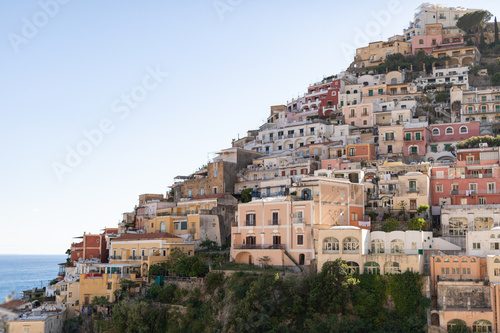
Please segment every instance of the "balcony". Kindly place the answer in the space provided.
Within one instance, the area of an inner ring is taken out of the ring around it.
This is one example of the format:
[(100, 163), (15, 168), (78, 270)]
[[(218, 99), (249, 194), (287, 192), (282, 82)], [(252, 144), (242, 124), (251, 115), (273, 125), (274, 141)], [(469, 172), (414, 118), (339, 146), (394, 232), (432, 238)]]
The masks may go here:
[(122, 256), (118, 256), (114, 255), (116, 256), (110, 256), (109, 259), (112, 260), (121, 260), (122, 258)]
[(233, 247), (235, 249), (285, 249), (285, 245), (281, 244), (234, 244)]
[(416, 188), (409, 188), (407, 191), (407, 193), (419, 193), (418, 189)]
[(140, 260), (143, 258), (140, 256), (129, 256), (128, 259), (131, 260)]

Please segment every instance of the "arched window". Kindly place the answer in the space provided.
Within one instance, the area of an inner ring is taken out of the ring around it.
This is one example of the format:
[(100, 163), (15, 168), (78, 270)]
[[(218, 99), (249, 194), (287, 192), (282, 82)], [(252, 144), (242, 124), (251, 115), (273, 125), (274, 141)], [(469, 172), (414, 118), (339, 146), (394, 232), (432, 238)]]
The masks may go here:
[(348, 272), (351, 274), (359, 274), (359, 264), (353, 261), (347, 261), (346, 263), (348, 267)]
[(432, 131), (432, 135), (435, 136), (441, 135), (440, 134), (440, 130), (438, 128), (434, 128)]
[(327, 238), (325, 238), (323, 242), (323, 253), (339, 253), (339, 243), (338, 239), (331, 237)]
[(348, 90), (347, 89), (346, 94), (350, 94), (350, 91)]
[(400, 267), (399, 263), (395, 262), (387, 262), (385, 266), (385, 273), (388, 274), (397, 274), (401, 273)]
[(446, 133), (448, 135), (453, 134), (454, 132), (453, 128), (451, 127), (447, 127), (446, 130), (445, 134)]
[(436, 257), (435, 260), (435, 262), (441, 262), (441, 259), (438, 257)]
[(353, 92), (355, 94), (359, 93), (357, 92), (359, 91), (355, 89)]
[(355, 253), (359, 252), (359, 242), (356, 238), (352, 237), (348, 237), (343, 240), (343, 252), (346, 253)]
[(495, 258), (494, 263), (500, 263), (500, 259), (499, 258)]
[(311, 199), (311, 190), (307, 188), (305, 189), (303, 189), (301, 193), (301, 199), (306, 200), (307, 200)]
[[(460, 327), (465, 328), (467, 327), (465, 321), (458, 319), (454, 319), (450, 321), (449, 321), (447, 325), (447, 329), (448, 331), (452, 331), (454, 328), (455, 327)], [(465, 329), (464, 331), (466, 331)]]
[(467, 258), (463, 257), (461, 261), (461, 262), (466, 263), (468, 262)]
[(472, 333), (491, 333), (492, 331), (492, 325), (490, 321), (486, 320), (477, 320), (479, 321), (475, 321), (472, 326)]
[(404, 251), (404, 244), (403, 240), (399, 239), (395, 239), (391, 241), (391, 253), (403, 253)]
[(461, 134), (467, 134), (468, 132), (468, 128), (465, 126), (461, 126), (459, 130)]
[(385, 251), (385, 244), (383, 240), (379, 239), (375, 239), (371, 241), (371, 252), (374, 253), (384, 253)]
[(380, 274), (380, 266), (378, 263), (374, 262), (367, 262), (364, 266), (364, 273), (367, 274)]

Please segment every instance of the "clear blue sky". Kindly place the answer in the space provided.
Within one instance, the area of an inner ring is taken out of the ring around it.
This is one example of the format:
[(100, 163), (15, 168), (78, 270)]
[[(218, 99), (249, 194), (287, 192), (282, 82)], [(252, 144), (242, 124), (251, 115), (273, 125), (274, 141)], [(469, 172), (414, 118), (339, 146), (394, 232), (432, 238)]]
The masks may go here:
[[(267, 116), (270, 105), (283, 103), (305, 90), (307, 84), (344, 69), (349, 63), (355, 47), (363, 45), (363, 40), (378, 40), (403, 31), (420, 2), (402, 1), (392, 13), (388, 1), (296, 1), (274, 0), (127, 1), (67, 0), (57, 8), (52, 5), (64, 0), (16, 1), (0, 0), (0, 148), (2, 154), (0, 168), (0, 253), (64, 253), (73, 237), (85, 232), (98, 232), (103, 226), (114, 226), (121, 220), (121, 213), (132, 209), (140, 193), (163, 193), (177, 174), (187, 174), (207, 161), (207, 154), (229, 146), (232, 139), (259, 125)], [(456, 1), (445, 4), (486, 9), (499, 14), (500, 3), (495, 1)], [(156, 68), (168, 73), (167, 77), (156, 82), (146, 76)], [(66, 161), (69, 153), (78, 147), (86, 155)], [(389, 20), (378, 23), (375, 17), (381, 11), (389, 12)], [(89, 148), (85, 132), (100, 133)], [(145, 77), (148, 81), (148, 89), (141, 83)], [(131, 103), (124, 101), (135, 93)]]

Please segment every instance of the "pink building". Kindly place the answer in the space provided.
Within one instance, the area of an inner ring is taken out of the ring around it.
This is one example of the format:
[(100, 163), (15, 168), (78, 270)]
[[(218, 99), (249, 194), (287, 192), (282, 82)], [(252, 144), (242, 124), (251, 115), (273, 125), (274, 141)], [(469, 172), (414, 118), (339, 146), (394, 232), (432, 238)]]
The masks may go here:
[(429, 138), (429, 130), (427, 122), (413, 123), (409, 123), (405, 124), (403, 131), (403, 156), (409, 161), (419, 161), (424, 159), (427, 151), (427, 145)]
[(442, 161), (446, 160), (451, 161), (455, 160), (453, 153), (456, 142), (462, 141), (471, 137), (480, 135), (480, 122), (464, 122), (462, 123), (455, 123), (433, 124), (429, 126), (430, 130), (430, 137), (427, 155), (428, 161)]
[(413, 54), (417, 53), (421, 50), (428, 54), (430, 54), (435, 47), (443, 45), (458, 45), (463, 44), (463, 37), (458, 34), (448, 34), (449, 30), (444, 30), (441, 23), (437, 23), (433, 24), (427, 24), (425, 27), (425, 31), (424, 35), (415, 36), (411, 41), (412, 45), (412, 50)]
[(431, 171), (431, 203), (433, 207), (433, 215), (439, 215), (439, 207), (445, 204), (452, 205), (467, 205), (500, 204), (500, 193), (497, 189), (500, 187), (499, 147), (484, 148), (479, 148), (461, 149), (457, 151), (457, 160), (455, 164), (442, 166), (434, 166)]
[(467, 139), (471, 137), (480, 135), (480, 122), (476, 121), (471, 122), (453, 123), (433, 124), (429, 126), (431, 133), (431, 142), (452, 142), (461, 141)]

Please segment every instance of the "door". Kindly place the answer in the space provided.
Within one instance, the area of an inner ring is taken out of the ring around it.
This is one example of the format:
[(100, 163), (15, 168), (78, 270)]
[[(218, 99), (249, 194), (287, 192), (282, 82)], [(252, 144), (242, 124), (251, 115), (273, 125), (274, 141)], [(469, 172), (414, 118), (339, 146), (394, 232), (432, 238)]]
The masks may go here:
[(304, 254), (300, 254), (299, 257), (299, 265), (304, 265), (305, 263), (305, 256)]

